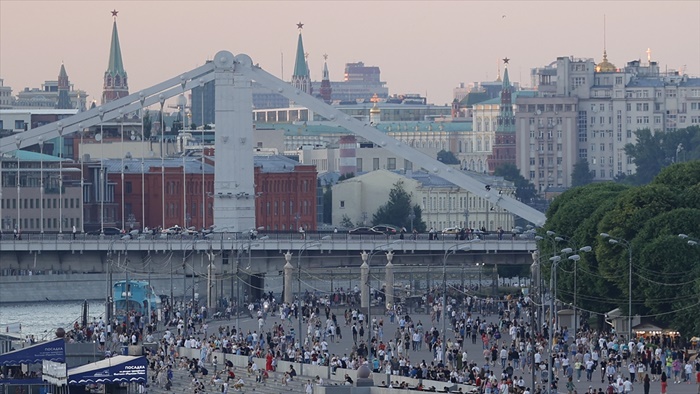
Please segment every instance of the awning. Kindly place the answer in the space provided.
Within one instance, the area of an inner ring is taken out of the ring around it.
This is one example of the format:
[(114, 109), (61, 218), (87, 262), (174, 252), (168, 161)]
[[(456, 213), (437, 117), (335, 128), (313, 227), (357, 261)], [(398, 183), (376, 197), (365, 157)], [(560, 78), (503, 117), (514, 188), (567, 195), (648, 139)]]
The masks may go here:
[(137, 357), (133, 356), (116, 356), (93, 363), (88, 364), (68, 370), (68, 384), (72, 385), (96, 383), (131, 382), (143, 382), (147, 381), (147, 370), (148, 362), (145, 356), (141, 356)]
[(41, 363), (44, 360), (59, 362), (65, 362), (65, 339), (57, 339), (55, 340), (41, 343), (0, 355), (0, 366)]

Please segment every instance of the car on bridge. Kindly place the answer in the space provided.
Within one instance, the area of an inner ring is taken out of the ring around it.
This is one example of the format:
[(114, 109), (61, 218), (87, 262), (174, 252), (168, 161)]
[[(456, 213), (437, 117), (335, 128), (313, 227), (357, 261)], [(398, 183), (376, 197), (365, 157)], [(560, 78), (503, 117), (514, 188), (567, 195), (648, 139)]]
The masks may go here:
[(447, 227), (442, 230), (442, 234), (456, 234), (460, 233), (462, 229), (459, 227)]
[(122, 234), (122, 230), (116, 227), (105, 227), (102, 229), (100, 229), (88, 232), (88, 235), (100, 235), (104, 233), (104, 235), (109, 236), (117, 235)]
[(391, 225), (381, 224), (383, 225), (377, 225), (372, 227), (372, 229), (386, 235), (395, 235), (400, 230), (396, 227)]
[(384, 235), (384, 233), (374, 229), (375, 228), (367, 227), (357, 227), (355, 228), (350, 230), (347, 232), (351, 235)]

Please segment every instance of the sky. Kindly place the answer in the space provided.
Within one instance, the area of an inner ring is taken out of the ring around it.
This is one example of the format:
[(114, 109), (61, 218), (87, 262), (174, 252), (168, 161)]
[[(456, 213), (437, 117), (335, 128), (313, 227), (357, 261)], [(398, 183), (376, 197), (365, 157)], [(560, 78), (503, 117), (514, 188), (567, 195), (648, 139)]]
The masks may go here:
[(0, 0), (0, 78), (16, 93), (26, 87), (39, 87), (46, 80), (56, 80), (62, 61), (75, 88), (87, 91), (90, 99), (100, 100), (104, 72), (107, 66), (112, 23), (111, 9), (119, 10), (117, 21), (125, 69), (128, 73), (130, 91), (135, 92), (197, 67), (221, 50), (247, 54), (264, 69), (289, 81), (293, 69), (299, 22), (304, 23), (302, 34), (313, 80), (321, 80), (323, 54), (327, 54), (331, 80), (341, 80), (346, 62), (362, 61), (367, 65), (379, 66), (391, 94), (416, 93), (427, 95), (430, 103), (443, 104), (452, 101), (453, 90), (460, 82), (495, 81), (499, 60), (508, 56), (510, 79), (530, 87), (529, 69), (548, 65), (561, 55), (602, 60), (605, 17), (608, 59), (620, 68), (633, 59), (647, 60), (647, 48), (651, 48), (651, 57), (665, 69), (684, 69), (689, 76), (700, 76), (700, 1), (461, 1), (165, 1), (64, 1)]

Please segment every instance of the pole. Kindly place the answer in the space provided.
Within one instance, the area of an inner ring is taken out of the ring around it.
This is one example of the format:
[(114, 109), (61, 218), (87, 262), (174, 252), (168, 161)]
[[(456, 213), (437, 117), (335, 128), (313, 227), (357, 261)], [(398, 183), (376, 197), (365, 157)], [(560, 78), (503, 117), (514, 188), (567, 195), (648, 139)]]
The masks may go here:
[(126, 230), (125, 225), (125, 205), (124, 200), (125, 196), (124, 183), (124, 176), (125, 178), (124, 170), (124, 136), (124, 132), (123, 127), (124, 119), (121, 108), (120, 111), (120, 126), (121, 144), (120, 148), (121, 164), (121, 210), (121, 227), (124, 232)]
[(628, 342), (632, 341), (632, 249), (631, 245), (628, 242), (626, 246), (627, 246), (629, 253), (629, 268), (628, 299)]
[(236, 326), (237, 332), (240, 331), (240, 309), (241, 305), (240, 300), (240, 283), (239, 270), (240, 266), (241, 250), (239, 249), (237, 253), (238, 257), (236, 261)]
[(558, 256), (554, 256), (552, 262), (552, 271), (550, 277), (550, 313), (551, 317), (550, 322), (552, 324), (548, 323), (548, 338), (548, 358), (549, 358), (547, 363), (549, 371), (549, 384), (550, 386), (547, 392), (551, 392), (551, 385), (553, 381), (554, 377), (552, 365), (553, 355), (552, 356), (553, 346), (553, 338), (554, 328), (555, 324), (553, 322), (555, 321), (554, 312), (554, 302), (556, 294), (556, 284), (555, 286), (556, 271), (559, 259), (555, 259), (554, 257), (560, 257)]
[(574, 260), (574, 300), (573, 304), (574, 320), (574, 338), (576, 338), (576, 335), (578, 327), (577, 306), (577, 260)]
[(44, 227), (44, 186), (43, 163), (43, 137), (39, 137), (39, 144), (41, 156), (40, 157), (40, 216), (40, 231), (43, 239)]
[(104, 186), (105, 180), (104, 153), (104, 137), (103, 126), (101, 122), (100, 127), (100, 148), (101, 152), (100, 163), (100, 216), (101, 236), (104, 237), (104, 219), (105, 184)]

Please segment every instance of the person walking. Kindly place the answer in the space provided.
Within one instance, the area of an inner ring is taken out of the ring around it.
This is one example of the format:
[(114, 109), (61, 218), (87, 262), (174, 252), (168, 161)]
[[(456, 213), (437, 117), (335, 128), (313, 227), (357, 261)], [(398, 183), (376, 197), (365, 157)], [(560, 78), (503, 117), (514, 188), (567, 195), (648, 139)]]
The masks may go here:
[(644, 394), (649, 394), (650, 388), (650, 379), (648, 374), (645, 374), (643, 381)]
[(662, 371), (660, 379), (661, 383), (661, 394), (667, 394), (667, 387), (668, 385), (667, 380), (667, 376), (665, 371)]

